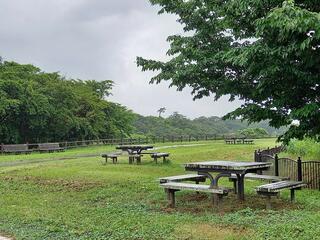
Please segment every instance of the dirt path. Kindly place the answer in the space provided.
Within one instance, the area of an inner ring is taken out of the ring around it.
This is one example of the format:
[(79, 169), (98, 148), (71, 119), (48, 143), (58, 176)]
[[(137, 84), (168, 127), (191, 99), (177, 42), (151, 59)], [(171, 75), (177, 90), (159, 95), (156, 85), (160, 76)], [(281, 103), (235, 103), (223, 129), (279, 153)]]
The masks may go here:
[(0, 236), (0, 240), (13, 240), (11, 239), (6, 237)]

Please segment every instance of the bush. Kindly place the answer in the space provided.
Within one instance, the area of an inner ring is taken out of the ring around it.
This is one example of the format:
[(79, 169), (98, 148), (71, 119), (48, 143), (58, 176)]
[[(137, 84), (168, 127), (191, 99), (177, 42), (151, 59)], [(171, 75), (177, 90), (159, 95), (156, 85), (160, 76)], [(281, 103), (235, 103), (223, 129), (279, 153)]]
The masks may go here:
[(291, 154), (312, 159), (320, 159), (320, 143), (315, 141), (311, 139), (307, 139), (303, 140), (304, 141), (293, 139), (295, 140), (291, 140), (287, 148), (287, 152)]

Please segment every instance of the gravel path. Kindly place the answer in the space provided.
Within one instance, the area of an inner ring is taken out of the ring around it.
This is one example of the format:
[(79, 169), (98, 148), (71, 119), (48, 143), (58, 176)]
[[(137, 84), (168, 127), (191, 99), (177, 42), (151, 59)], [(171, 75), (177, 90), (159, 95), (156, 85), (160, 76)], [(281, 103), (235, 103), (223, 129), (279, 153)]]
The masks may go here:
[(0, 236), (0, 240), (11, 240), (11, 239), (6, 237)]

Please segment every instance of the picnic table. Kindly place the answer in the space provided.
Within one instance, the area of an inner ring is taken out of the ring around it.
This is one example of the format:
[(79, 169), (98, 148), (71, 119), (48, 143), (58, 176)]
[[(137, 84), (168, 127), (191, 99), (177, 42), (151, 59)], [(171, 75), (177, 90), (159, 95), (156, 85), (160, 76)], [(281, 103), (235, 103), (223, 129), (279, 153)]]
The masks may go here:
[(225, 141), (226, 144), (252, 144), (255, 142), (251, 139), (247, 139), (246, 137), (228, 137), (230, 138), (226, 138)]
[(140, 164), (141, 163), (142, 151), (149, 150), (149, 149), (153, 149), (153, 146), (151, 145), (119, 145), (121, 146), (117, 146), (116, 149), (119, 149), (123, 151), (127, 151), (129, 155), (129, 164), (132, 164), (134, 161), (135, 159), (137, 162), (137, 164)]
[(136, 154), (141, 154), (141, 152), (146, 150), (153, 149), (153, 146), (151, 145), (120, 145), (115, 148), (123, 151), (127, 151), (129, 155)]
[[(232, 174), (235, 174), (237, 178), (237, 184), (238, 184), (237, 188), (238, 200), (244, 200), (244, 178), (247, 173), (256, 173), (262, 170), (266, 170), (273, 164), (266, 162), (252, 162), (230, 161), (207, 161), (203, 162), (188, 163), (184, 165), (187, 171), (196, 171), (200, 175), (205, 176), (210, 179), (211, 183), (211, 188), (218, 188), (218, 180), (222, 177), (231, 177)], [(211, 173), (219, 173), (214, 177)]]

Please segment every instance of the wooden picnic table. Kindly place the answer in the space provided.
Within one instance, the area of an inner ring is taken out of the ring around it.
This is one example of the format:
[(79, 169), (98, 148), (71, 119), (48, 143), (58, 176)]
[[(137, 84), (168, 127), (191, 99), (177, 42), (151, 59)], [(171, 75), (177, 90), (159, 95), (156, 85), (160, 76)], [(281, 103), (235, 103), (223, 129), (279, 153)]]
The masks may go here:
[[(235, 174), (237, 177), (237, 181), (238, 187), (237, 185), (238, 192), (237, 192), (239, 200), (244, 200), (244, 178), (247, 173), (256, 173), (262, 170), (267, 170), (273, 164), (266, 162), (252, 162), (230, 161), (207, 161), (203, 162), (188, 163), (184, 165), (187, 171), (196, 171), (200, 175), (205, 176), (210, 179), (211, 183), (211, 188), (218, 188), (218, 180), (222, 177), (231, 177), (231, 174)], [(210, 173), (218, 173), (214, 178)]]
[(123, 151), (127, 151), (129, 155), (137, 154), (141, 154), (141, 152), (149, 149), (153, 149), (154, 146), (150, 145), (120, 145), (115, 148), (118, 149), (119, 149)]
[(149, 149), (153, 149), (153, 146), (151, 145), (120, 145), (115, 148), (123, 151), (127, 151), (129, 155), (129, 164), (133, 164), (136, 159), (137, 164), (139, 164), (141, 163), (142, 151), (148, 150)]
[(253, 144), (253, 140), (251, 139), (246, 138), (248, 137), (228, 137), (230, 138), (226, 138), (225, 141), (228, 144), (236, 144), (238, 143), (243, 144), (247, 144), (245, 143), (250, 144), (248, 143), (252, 144)]

